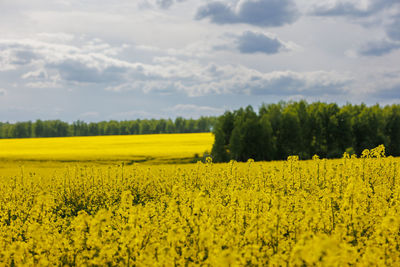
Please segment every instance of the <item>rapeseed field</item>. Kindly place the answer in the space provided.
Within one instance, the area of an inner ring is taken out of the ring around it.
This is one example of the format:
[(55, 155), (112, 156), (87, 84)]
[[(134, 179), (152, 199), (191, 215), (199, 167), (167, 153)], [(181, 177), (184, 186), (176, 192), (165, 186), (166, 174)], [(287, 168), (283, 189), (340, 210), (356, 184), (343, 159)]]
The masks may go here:
[(192, 134), (163, 134), (141, 135), (113, 136), (68, 137), (48, 138), (4, 139), (0, 140), (0, 160), (7, 161), (53, 161), (58, 162), (107, 161), (121, 161), (161, 163), (180, 162), (186, 162), (192, 160), (196, 154), (201, 157), (206, 151), (210, 152), (214, 139), (212, 133), (196, 133)]
[(320, 159), (316, 156), (310, 161), (299, 161), (295, 155), (285, 161), (240, 163), (233, 161), (223, 164), (213, 164), (211, 158), (195, 164), (179, 164), (157, 165), (136, 163), (106, 164), (71, 162), (56, 166), (39, 167), (28, 161), (13, 163), (14, 172), (7, 174), (0, 169), (0, 264), (7, 266), (46, 266), (51, 265), (86, 266), (301, 266), (394, 266), (400, 263), (400, 206), (399, 159), (384, 156), (384, 146), (371, 150), (365, 150), (360, 158), (344, 154), (343, 159), (331, 160)]

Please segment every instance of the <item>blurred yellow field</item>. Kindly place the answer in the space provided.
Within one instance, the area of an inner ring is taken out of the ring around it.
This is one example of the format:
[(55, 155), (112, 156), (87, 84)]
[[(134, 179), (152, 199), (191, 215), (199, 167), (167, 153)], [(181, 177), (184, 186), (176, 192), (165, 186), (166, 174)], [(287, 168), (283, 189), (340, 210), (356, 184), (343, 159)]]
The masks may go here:
[(0, 140), (0, 160), (7, 161), (115, 161), (147, 162), (156, 163), (190, 162), (194, 158), (195, 154), (202, 156), (205, 151), (210, 152), (214, 138), (211, 133), (196, 133), (194, 134), (167, 134), (145, 135), (113, 136), (77, 137), (53, 138), (8, 139)]

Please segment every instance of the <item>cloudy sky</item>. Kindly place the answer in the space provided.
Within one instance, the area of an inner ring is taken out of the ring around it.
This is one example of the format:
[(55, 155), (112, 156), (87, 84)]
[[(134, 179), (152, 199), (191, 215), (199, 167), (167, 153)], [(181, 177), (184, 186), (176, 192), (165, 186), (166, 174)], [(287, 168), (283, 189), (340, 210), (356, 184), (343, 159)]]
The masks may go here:
[(0, 0), (0, 121), (17, 121), (43, 119), (51, 119), (95, 121), (115, 119), (195, 117), (202, 115), (218, 115), (228, 109), (234, 109), (251, 104), (257, 109), (263, 103), (303, 99), (323, 102), (382, 104), (400, 103), (400, 0), (136, 0)]

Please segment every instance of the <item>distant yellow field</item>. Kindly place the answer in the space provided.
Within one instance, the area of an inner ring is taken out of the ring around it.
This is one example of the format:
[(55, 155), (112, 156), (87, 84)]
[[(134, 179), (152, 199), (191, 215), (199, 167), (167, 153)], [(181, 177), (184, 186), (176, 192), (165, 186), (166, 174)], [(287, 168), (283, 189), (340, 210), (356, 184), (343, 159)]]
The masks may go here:
[(162, 163), (175, 162), (184, 162), (193, 158), (195, 154), (202, 156), (205, 151), (210, 151), (213, 143), (214, 138), (211, 133), (198, 133), (196, 134), (166, 134), (146, 135), (112, 136), (78, 137), (54, 138), (10, 139), (6, 139), (0, 140), (0, 160), (5, 161), (23, 161), (27, 160), (40, 161), (119, 161), (158, 162)]

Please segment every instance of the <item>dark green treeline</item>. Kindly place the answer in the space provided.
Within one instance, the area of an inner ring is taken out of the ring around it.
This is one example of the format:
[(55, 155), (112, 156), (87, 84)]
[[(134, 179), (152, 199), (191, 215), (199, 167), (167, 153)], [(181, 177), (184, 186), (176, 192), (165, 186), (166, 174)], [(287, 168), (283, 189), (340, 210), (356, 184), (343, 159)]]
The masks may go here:
[(38, 120), (35, 122), (0, 123), (0, 138), (18, 138), (41, 137), (55, 137), (78, 136), (118, 135), (152, 134), (167, 133), (187, 133), (210, 132), (216, 121), (216, 117), (201, 117), (198, 119), (186, 119), (179, 117), (174, 120), (168, 119), (133, 120), (127, 121), (117, 121), (113, 120), (109, 121), (95, 122), (88, 123), (81, 121), (76, 121), (71, 124), (57, 120), (50, 120), (44, 121)]
[(257, 113), (249, 106), (232, 112), (228, 111), (223, 115), (219, 117), (213, 131), (215, 135), (215, 142), (212, 149), (213, 160), (217, 162), (225, 162), (230, 160), (245, 161), (250, 158), (257, 160), (278, 160), (285, 159), (290, 155), (298, 155), (302, 159), (309, 159), (315, 154), (325, 158), (334, 158), (341, 157), (345, 151), (349, 153), (360, 155), (363, 149), (372, 148), (384, 143), (387, 155), (400, 156), (400, 105), (394, 105), (382, 107), (378, 105), (368, 107), (364, 104), (358, 105), (348, 104), (340, 107), (336, 104), (330, 104), (317, 102), (310, 104), (304, 101), (287, 103), (283, 102), (276, 104), (263, 104)]

